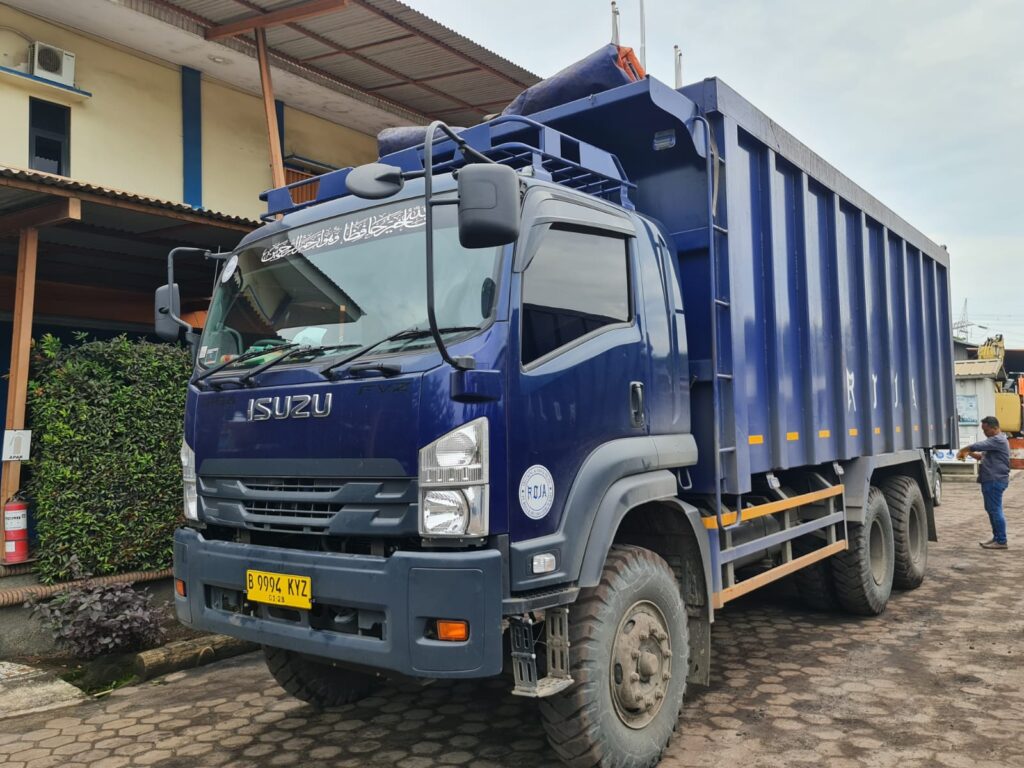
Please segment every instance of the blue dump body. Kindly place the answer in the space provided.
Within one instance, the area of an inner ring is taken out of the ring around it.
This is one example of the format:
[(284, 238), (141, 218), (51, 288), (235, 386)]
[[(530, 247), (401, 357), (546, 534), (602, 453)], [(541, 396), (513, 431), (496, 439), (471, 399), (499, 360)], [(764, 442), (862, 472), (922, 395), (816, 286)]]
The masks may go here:
[(717, 414), (724, 449), (724, 493), (749, 493), (754, 473), (949, 443), (955, 434), (948, 254), (814, 153), (717, 78), (674, 91), (653, 79), (635, 83), (532, 116), (540, 122), (614, 153), (635, 189), (636, 210), (660, 222), (678, 252), (691, 369), (693, 430), (702, 456), (692, 475), (696, 492), (713, 492), (714, 413), (711, 401), (711, 299), (705, 198), (707, 191), (702, 135), (693, 122), (697, 113), (708, 116), (720, 159), (716, 212), (718, 297), (730, 305), (718, 310), (720, 361), (722, 399)]
[[(684, 681), (708, 684), (714, 611), (771, 581), (790, 576), (811, 606), (877, 616), (895, 589), (914, 589), (924, 578), (938, 495), (930, 448), (951, 444), (955, 435), (948, 255), (716, 79), (676, 91), (648, 77), (527, 116), (505, 115), (425, 147), (407, 147), (361, 169), (341, 169), (314, 179), (315, 199), (295, 204), (292, 186), (267, 191), (267, 224), (242, 241), (220, 271), (189, 388), (182, 450), (187, 525), (174, 534), (175, 608), (184, 623), (263, 644), (271, 672), (290, 692), (321, 707), (353, 702), (372, 688), (374, 673), (439, 678), (484, 678), (512, 668), (516, 695), (566, 699), (541, 711), (555, 751), (576, 765), (654, 765), (677, 723)], [(174, 315), (169, 285), (158, 292), (158, 317)]]

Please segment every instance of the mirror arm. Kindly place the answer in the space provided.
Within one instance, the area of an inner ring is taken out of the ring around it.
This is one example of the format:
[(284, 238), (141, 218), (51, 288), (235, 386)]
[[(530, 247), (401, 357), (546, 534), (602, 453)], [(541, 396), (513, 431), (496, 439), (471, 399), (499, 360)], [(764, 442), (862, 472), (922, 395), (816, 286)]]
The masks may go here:
[[(167, 269), (168, 279), (168, 286), (172, 286), (175, 284), (174, 273), (174, 263), (175, 257), (179, 254), (191, 253), (202, 255), (207, 258), (211, 258), (211, 254), (207, 249), (192, 247), (176, 247), (169, 252)], [(186, 336), (190, 335), (194, 336), (192, 327), (174, 312), (174, 307), (169, 305), (167, 314), (175, 322), (186, 331)]]
[(451, 204), (447, 201), (435, 202), (432, 198), (432, 160), (434, 135), (439, 129), (459, 144), (459, 138), (443, 121), (433, 121), (428, 127), (424, 144), (424, 189), (425, 211), (426, 255), (427, 311), (429, 330), (442, 359), (456, 370), (473, 369), (475, 361), (470, 358), (454, 359), (450, 354), (439, 331), (435, 309), (433, 234), (433, 205)]

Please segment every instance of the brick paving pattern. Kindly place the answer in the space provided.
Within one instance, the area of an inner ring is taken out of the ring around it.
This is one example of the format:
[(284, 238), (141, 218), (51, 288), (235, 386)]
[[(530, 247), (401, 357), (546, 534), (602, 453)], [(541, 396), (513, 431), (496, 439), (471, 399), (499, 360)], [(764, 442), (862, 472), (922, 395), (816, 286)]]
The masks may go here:
[[(690, 692), (680, 727), (662, 763), (665, 768), (755, 766), (1010, 768), (1024, 766), (1024, 642), (1024, 519), (1024, 480), (1017, 478), (1006, 495), (1012, 547), (1009, 552), (983, 552), (976, 543), (989, 535), (977, 486), (946, 484), (946, 502), (938, 511), (941, 541), (932, 545), (928, 579), (918, 591), (896, 595), (883, 616), (868, 620), (808, 612), (795, 604), (784, 588), (729, 605), (714, 626), (712, 687)], [(390, 686), (356, 705), (321, 714), (283, 694), (266, 672), (260, 656), (253, 655), (114, 692), (110, 697), (65, 709), (0, 721), (0, 764), (8, 768), (82, 768), (305, 765), (422, 768), (433, 766), (554, 766), (532, 703), (508, 696), (509, 679), (414, 686)]]

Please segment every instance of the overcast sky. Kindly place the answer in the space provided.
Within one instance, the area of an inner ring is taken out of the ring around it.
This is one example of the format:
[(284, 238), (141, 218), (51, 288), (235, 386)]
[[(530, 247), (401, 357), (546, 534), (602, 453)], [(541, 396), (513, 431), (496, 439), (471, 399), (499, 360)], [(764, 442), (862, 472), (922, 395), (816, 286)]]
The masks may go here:
[[(953, 317), (959, 317), (965, 298), (971, 320), (988, 328), (972, 330), (973, 341), (990, 332), (1003, 332), (1011, 346), (1024, 348), (1024, 89), (1024, 0), (864, 0), (842, 3), (817, 0), (646, 0), (648, 71), (670, 85), (673, 81), (672, 46), (678, 44), (684, 53), (684, 83), (719, 76), (809, 146), (937, 243), (948, 245), (952, 261)], [(550, 75), (610, 40), (609, 2), (596, 0), (402, 0), (409, 5), (540, 76)], [(620, 0), (622, 43), (640, 50), (639, 0)]]

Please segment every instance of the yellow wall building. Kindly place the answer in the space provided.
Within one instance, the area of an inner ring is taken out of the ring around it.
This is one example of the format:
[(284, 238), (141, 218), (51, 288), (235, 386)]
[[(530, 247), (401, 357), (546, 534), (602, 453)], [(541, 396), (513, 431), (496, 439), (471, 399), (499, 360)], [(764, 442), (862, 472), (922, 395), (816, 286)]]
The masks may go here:
[[(203, 208), (253, 219), (263, 210), (257, 195), (272, 186), (265, 119), (261, 98), (186, 67), (178, 66), (0, 5), (0, 166), (53, 170), (30, 156), (32, 116), (29, 105), (36, 101), (68, 109), (68, 166), (62, 174), (77, 180), (174, 202), (197, 203)], [(335, 168), (368, 162), (376, 158), (376, 138), (284, 104), (278, 113), (283, 116), (283, 153)], [(28, 76), (31, 41), (41, 41), (75, 54), (74, 89), (66, 89)], [(201, 127), (199, 180), (186, 178), (184, 120), (198, 120)], [(183, 84), (191, 76), (199, 79), (200, 97), (192, 107), (183, 96)], [(187, 199), (186, 190), (190, 187), (199, 196)]]

